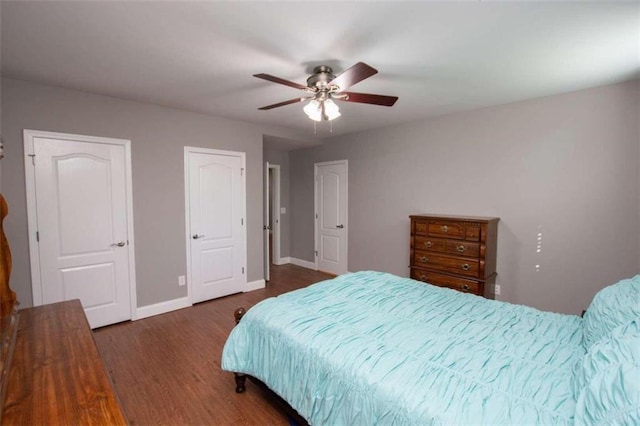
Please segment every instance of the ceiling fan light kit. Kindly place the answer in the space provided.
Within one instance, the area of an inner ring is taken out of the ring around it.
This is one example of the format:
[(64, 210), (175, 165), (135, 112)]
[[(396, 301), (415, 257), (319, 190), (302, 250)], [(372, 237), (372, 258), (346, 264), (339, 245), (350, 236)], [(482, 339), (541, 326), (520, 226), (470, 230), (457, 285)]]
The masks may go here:
[(341, 116), (341, 113), (339, 112), (339, 108), (330, 98), (322, 102), (313, 99), (302, 109), (308, 117), (314, 121), (319, 122), (323, 120), (322, 110), (324, 106), (324, 112), (326, 119), (330, 121)]
[(311, 99), (302, 109), (311, 120), (318, 122), (323, 121), (330, 121), (341, 116), (338, 105), (333, 101), (335, 100), (392, 107), (398, 98), (393, 96), (348, 92), (344, 91), (349, 87), (376, 74), (377, 70), (362, 62), (359, 62), (336, 77), (331, 67), (323, 65), (315, 67), (313, 73), (307, 80), (307, 86), (267, 74), (254, 74), (255, 77), (302, 90), (311, 95), (306, 97), (301, 97), (258, 108), (262, 110), (267, 110), (304, 101)]

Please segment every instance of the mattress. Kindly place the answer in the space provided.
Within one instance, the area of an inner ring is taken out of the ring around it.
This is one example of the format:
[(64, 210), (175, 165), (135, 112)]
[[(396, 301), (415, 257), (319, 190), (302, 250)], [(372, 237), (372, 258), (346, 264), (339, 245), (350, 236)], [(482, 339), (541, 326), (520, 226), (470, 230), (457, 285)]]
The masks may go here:
[(528, 307), (490, 300), (384, 273), (369, 271), (348, 274), (261, 302), (248, 311), (229, 336), (223, 351), (222, 368), (228, 371), (246, 373), (263, 381), (313, 425), (382, 424), (417, 425), (440, 424), (572, 424), (576, 403), (570, 386), (573, 367), (585, 354), (582, 344), (582, 318), (575, 316), (544, 312)]

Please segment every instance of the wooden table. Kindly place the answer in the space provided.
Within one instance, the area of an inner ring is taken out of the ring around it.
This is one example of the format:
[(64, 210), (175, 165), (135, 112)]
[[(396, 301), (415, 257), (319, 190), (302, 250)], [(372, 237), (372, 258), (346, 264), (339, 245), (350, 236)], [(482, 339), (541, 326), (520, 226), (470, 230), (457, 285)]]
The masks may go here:
[(92, 333), (79, 299), (21, 310), (13, 359), (9, 373), (7, 390), (2, 415), (2, 424), (27, 425), (123, 425), (127, 423), (94, 341)]

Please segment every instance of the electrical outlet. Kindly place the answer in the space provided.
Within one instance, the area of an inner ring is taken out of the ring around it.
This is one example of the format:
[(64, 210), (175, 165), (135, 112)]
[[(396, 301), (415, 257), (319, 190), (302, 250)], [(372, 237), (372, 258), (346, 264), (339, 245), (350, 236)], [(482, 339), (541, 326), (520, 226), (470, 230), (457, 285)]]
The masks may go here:
[(495, 284), (494, 287), (494, 294), (496, 295), (500, 295), (501, 293), (501, 286), (497, 284)]
[(186, 279), (184, 275), (182, 275), (178, 277), (178, 285), (181, 286), (185, 286), (186, 284)]

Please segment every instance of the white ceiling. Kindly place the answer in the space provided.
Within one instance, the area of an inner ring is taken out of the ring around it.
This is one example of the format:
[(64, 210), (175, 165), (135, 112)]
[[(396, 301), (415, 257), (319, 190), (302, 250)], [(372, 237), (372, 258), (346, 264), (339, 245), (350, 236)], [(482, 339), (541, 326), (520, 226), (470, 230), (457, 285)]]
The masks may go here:
[(557, 3), (547, 2), (322, 2), (1, 2), (2, 76), (22, 79), (257, 123), (284, 126), (314, 137), (313, 124), (302, 112), (302, 103), (267, 111), (257, 111), (257, 107), (293, 98), (303, 92), (251, 77), (256, 73), (267, 73), (302, 83), (316, 64), (333, 65), (336, 74), (361, 60), (378, 69), (380, 73), (352, 87), (352, 91), (400, 96), (394, 108), (339, 102), (343, 116), (333, 122), (332, 134), (327, 123), (318, 126), (316, 137), (327, 137), (439, 115), (544, 96), (627, 80), (640, 75), (640, 4), (636, 2)]

